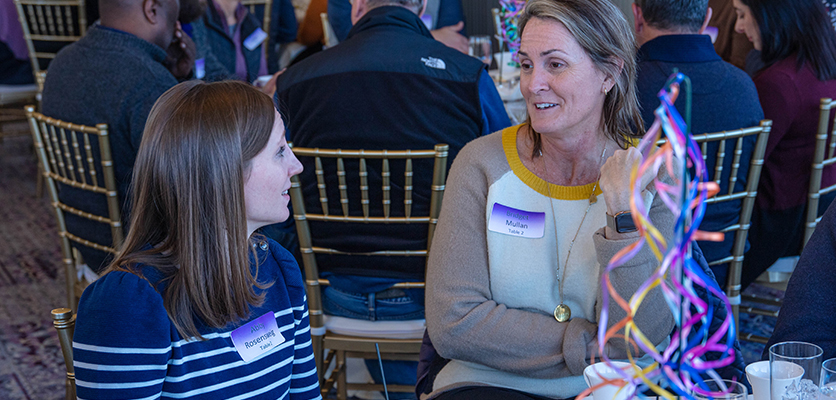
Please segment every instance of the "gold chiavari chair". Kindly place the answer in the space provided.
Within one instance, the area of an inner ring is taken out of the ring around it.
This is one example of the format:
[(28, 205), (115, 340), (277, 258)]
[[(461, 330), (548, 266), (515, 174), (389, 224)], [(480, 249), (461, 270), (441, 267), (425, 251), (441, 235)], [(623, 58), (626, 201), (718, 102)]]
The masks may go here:
[[(72, 247), (72, 242), (110, 253), (115, 253), (123, 239), (121, 216), (107, 126), (103, 123), (93, 127), (73, 124), (47, 117), (35, 111), (33, 106), (27, 106), (26, 110), (41, 169), (43, 173), (56, 215), (60, 238), (64, 265), (67, 277), (68, 308), (75, 309), (80, 294), (89, 282), (85, 279), (78, 279), (77, 269), (84, 264), (77, 250)], [(84, 218), (108, 225), (110, 229), (112, 244), (96, 243), (68, 232), (65, 221), (65, 212)], [(100, 196), (107, 203), (107, 215), (97, 215), (75, 208), (62, 202), (59, 196), (59, 184), (87, 191), (93, 196)], [(94, 151), (93, 142), (98, 145), (98, 154)]]
[(326, 13), (321, 13), (320, 18), (322, 23), (324, 39), (325, 44), (325, 48), (330, 48), (339, 44), (339, 40), (336, 35)]
[(14, 0), (23, 31), (39, 90), (42, 91), (44, 74), (50, 61), (55, 58), (58, 51), (65, 46), (78, 40), (86, 33), (87, 25), (84, 0)]
[(75, 316), (70, 308), (58, 308), (51, 311), (54, 326), (58, 333), (60, 345), (65, 364), (66, 372), (66, 400), (76, 400), (76, 386), (74, 373), (72, 341), (73, 337), (75, 322)]
[[(831, 111), (836, 105), (836, 101), (825, 97), (821, 101), (819, 122), (809, 188), (803, 246), (807, 244), (821, 217), (818, 213), (820, 197), (836, 190), (836, 183), (822, 188), (822, 175), (824, 168), (836, 164), (836, 125), (831, 125)], [(834, 127), (829, 130), (830, 125)]]
[[(311, 213), (306, 211), (299, 176), (293, 177), (290, 192), (305, 273), (313, 347), (322, 390), (326, 395), (336, 383), (338, 399), (343, 400), (347, 398), (347, 390), (383, 390), (381, 385), (346, 383), (346, 357), (375, 358), (376, 342), (384, 359), (407, 360), (417, 361), (421, 345), (424, 327), (423, 320), (419, 329), (412, 338), (386, 338), (386, 332), (371, 329), (376, 334), (368, 336), (356, 334), (352, 335), (335, 333), (336, 327), (330, 323), (340, 318), (326, 317), (323, 313), (320, 286), (329, 284), (327, 279), (320, 279), (316, 258), (317, 254), (337, 254), (359, 256), (381, 256), (401, 257), (410, 256), (427, 257), (440, 210), (446, 180), (448, 145), (440, 144), (431, 150), (375, 151), (301, 148), (294, 146), (293, 151), (300, 159), (313, 158), (322, 213)], [(309, 221), (337, 223), (353, 222), (360, 223), (428, 225), (427, 246), (422, 250), (405, 250), (389, 249), (368, 253), (348, 253), (329, 248), (316, 247), (312, 243)], [(413, 172), (412, 159), (434, 159), (429, 215), (412, 215), (412, 178)], [(369, 215), (369, 189), (367, 160), (379, 161), (381, 166), (382, 187), (373, 189), (382, 191), (383, 215)], [(405, 164), (403, 184), (404, 212), (402, 217), (391, 216), (392, 186), (390, 160), (403, 160)], [(323, 159), (335, 160), (339, 194), (338, 204), (343, 212), (339, 215), (329, 215), (329, 193), (327, 189)], [(349, 215), (349, 199), (346, 176), (353, 173), (359, 175), (362, 215)], [(424, 281), (398, 283), (395, 288), (424, 288)], [(359, 171), (346, 171), (344, 159), (358, 160)], [(388, 391), (411, 392), (415, 388), (405, 385), (388, 385)], [(376, 326), (384, 326), (398, 322), (390, 321), (361, 321)], [(333, 372), (325, 377), (330, 363), (335, 363)]]
[(0, 143), (7, 136), (13, 136), (23, 134), (28, 134), (28, 129), (26, 126), (26, 116), (23, 109), (23, 105), (32, 103), (36, 98), (38, 91), (38, 87), (34, 83), (29, 85), (0, 85)]
[[(763, 163), (766, 146), (772, 123), (770, 120), (763, 120), (758, 126), (729, 131), (693, 135), (694, 140), (700, 144), (704, 160), (707, 159), (709, 142), (718, 142), (714, 168), (714, 182), (720, 185), (723, 174), (723, 168), (728, 145), (734, 146), (733, 159), (729, 176), (728, 189), (706, 200), (706, 206), (723, 202), (741, 200), (740, 214), (737, 223), (723, 228), (720, 232), (735, 235), (731, 254), (721, 259), (710, 262), (709, 266), (728, 264), (726, 287), (726, 294), (731, 304), (736, 324), (739, 328), (739, 307), (741, 299), (741, 287), (740, 282), (746, 242)], [(744, 170), (740, 168), (744, 138), (754, 135), (757, 137), (747, 174), (743, 175)], [(766, 338), (749, 334), (738, 337), (739, 339), (766, 343)], [(735, 191), (736, 181), (746, 178), (744, 190)]]

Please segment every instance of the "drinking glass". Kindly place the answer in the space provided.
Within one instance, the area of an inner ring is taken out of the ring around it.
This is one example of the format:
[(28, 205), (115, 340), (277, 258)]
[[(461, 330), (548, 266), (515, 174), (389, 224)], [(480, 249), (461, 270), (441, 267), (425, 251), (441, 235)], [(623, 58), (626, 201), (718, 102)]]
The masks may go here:
[(469, 38), (469, 55), (475, 57), (490, 66), (492, 59), (492, 42), (490, 36), (473, 36)]
[(740, 382), (728, 380), (709, 380), (704, 382), (707, 387), (707, 391), (700, 387), (696, 387), (691, 392), (695, 399), (700, 400), (748, 400), (748, 389), (742, 384)]
[(822, 396), (822, 400), (836, 399), (836, 358), (831, 358), (822, 363), (820, 386)]
[[(822, 356), (823, 352), (819, 346), (810, 343), (800, 342), (782, 342), (774, 345), (769, 349), (770, 359), (770, 386), (773, 400), (818, 400), (819, 390), (818, 385), (821, 379)], [(780, 394), (781, 398), (775, 398)]]

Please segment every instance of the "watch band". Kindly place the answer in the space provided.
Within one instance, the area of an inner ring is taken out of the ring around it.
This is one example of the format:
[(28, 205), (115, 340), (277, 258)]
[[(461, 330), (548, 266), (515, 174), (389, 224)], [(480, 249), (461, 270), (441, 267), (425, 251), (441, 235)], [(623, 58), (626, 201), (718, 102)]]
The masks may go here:
[(613, 216), (606, 212), (607, 218), (607, 226), (612, 230), (618, 233), (627, 233), (636, 232), (637, 230), (630, 211), (622, 211), (617, 213)]

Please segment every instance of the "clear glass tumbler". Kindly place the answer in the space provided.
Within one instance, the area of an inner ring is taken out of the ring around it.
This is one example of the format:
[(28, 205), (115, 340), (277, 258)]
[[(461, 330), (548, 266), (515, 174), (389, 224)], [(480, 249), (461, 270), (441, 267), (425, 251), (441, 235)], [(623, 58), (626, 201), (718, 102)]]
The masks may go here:
[(697, 386), (691, 392), (695, 399), (700, 400), (748, 400), (748, 390), (744, 385), (737, 381), (725, 380), (709, 380), (704, 382), (705, 388)]
[(822, 396), (822, 400), (836, 400), (836, 358), (832, 358), (823, 362), (822, 366), (820, 384), (820, 388)]
[(803, 342), (782, 342), (771, 346), (769, 350), (770, 358), (770, 383), (772, 400), (819, 400), (819, 385), (821, 378), (821, 372), (823, 350), (815, 344)]

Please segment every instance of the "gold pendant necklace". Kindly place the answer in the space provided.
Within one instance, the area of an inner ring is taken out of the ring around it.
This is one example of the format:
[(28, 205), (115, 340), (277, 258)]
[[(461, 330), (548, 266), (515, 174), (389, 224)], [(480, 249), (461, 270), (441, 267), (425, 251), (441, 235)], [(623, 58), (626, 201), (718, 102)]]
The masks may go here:
[[(558, 237), (556, 221), (556, 215), (553, 204), (553, 199), (551, 191), (551, 184), (545, 178), (552, 212), (554, 228), (556, 254), (558, 258), (558, 263), (556, 269), (556, 276), (558, 283), (559, 297), (559, 303), (555, 308), (553, 314), (554, 318), (560, 323), (569, 321), (571, 318), (571, 308), (564, 303), (564, 295), (563, 284), (565, 280), (561, 278), (561, 274), (559, 260), (558, 241)], [(586, 209), (576, 232), (569, 246), (566, 258), (563, 264), (564, 275), (567, 268), (572, 249), (582, 227), (586, 217), (592, 205), (597, 202), (597, 196), (594, 194), (600, 179), (600, 164), (598, 178), (593, 186), (589, 199), (589, 203)], [(542, 156), (544, 155), (540, 149), (539, 155), (543, 162), (545, 175), (548, 179), (548, 172), (545, 160)], [(606, 144), (604, 150), (602, 151), (601, 160), (603, 160), (607, 148)]]

